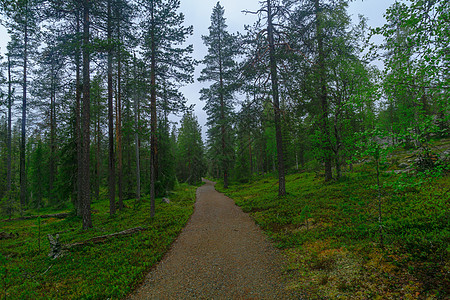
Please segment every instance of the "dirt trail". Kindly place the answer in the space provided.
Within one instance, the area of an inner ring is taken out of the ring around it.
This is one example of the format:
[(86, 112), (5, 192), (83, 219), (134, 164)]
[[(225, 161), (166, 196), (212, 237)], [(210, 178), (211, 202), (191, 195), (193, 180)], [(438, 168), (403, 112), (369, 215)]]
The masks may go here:
[(299, 298), (285, 292), (281, 269), (282, 263), (280, 255), (267, 240), (265, 235), (247, 214), (243, 213), (239, 207), (235, 205), (234, 201), (215, 190), (213, 182), (206, 180), (206, 184), (197, 190), (197, 200), (194, 213), (186, 226), (163, 260), (148, 274), (143, 285), (132, 294), (128, 299), (295, 299)]

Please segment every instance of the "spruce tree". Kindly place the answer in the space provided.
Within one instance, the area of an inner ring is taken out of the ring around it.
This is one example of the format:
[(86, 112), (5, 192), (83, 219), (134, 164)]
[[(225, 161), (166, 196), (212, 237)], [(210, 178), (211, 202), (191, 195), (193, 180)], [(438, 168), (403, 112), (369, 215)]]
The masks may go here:
[(205, 109), (208, 115), (208, 145), (215, 150), (211, 151), (218, 153), (219, 168), (222, 174), (224, 183), (224, 189), (228, 187), (230, 165), (233, 157), (232, 131), (231, 126), (233, 111), (233, 95), (235, 88), (236, 69), (237, 65), (235, 59), (238, 54), (238, 46), (237, 37), (227, 32), (227, 27), (224, 16), (224, 9), (218, 1), (213, 10), (211, 17), (211, 25), (209, 28), (209, 35), (202, 37), (204, 43), (208, 48), (208, 53), (201, 62), (206, 65), (198, 79), (200, 81), (212, 82), (210, 86), (201, 90), (201, 99), (206, 101)]
[(177, 177), (180, 182), (186, 182), (190, 184), (196, 184), (200, 182), (204, 174), (206, 169), (204, 161), (204, 151), (201, 133), (201, 129), (197, 117), (190, 112), (186, 112), (181, 121), (181, 126), (178, 133), (177, 144)]

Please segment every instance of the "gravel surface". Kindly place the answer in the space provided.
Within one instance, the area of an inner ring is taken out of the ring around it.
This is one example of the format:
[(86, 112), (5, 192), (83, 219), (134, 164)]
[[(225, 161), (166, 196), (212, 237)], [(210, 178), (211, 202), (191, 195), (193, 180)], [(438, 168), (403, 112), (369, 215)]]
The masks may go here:
[(237, 206), (233, 200), (218, 192), (214, 188), (214, 183), (206, 180), (206, 184), (197, 190), (197, 199), (194, 213), (185, 228), (164, 258), (147, 276), (144, 282), (128, 299), (299, 299), (285, 291), (283, 275), (281, 271), (282, 261), (281, 256), (275, 248), (268, 242), (266, 237), (259, 227), (255, 225), (254, 221)]

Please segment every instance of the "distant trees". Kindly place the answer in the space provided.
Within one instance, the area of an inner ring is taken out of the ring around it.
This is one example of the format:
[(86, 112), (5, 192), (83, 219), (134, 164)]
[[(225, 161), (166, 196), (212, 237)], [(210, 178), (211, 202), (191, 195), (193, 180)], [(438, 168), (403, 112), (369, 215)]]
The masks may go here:
[(181, 120), (181, 126), (178, 132), (176, 148), (177, 150), (177, 177), (180, 182), (186, 182), (190, 184), (195, 184), (199, 183), (206, 172), (206, 169), (204, 153), (204, 148), (202, 140), (201, 128), (196, 117), (192, 113), (188, 112), (183, 117)]

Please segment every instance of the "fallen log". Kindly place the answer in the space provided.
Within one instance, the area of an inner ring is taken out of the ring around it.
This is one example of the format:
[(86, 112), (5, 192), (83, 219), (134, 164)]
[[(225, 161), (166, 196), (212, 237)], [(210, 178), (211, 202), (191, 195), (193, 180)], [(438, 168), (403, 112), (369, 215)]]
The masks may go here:
[(92, 244), (103, 242), (112, 238), (129, 235), (142, 231), (146, 230), (146, 228), (140, 227), (137, 227), (129, 229), (123, 231), (101, 236), (96, 237), (83, 241), (70, 244), (61, 244), (59, 241), (59, 234), (56, 234), (54, 238), (52, 235), (48, 234), (48, 238), (50, 245), (50, 252), (48, 256), (53, 258), (57, 258), (64, 254), (64, 252), (70, 249), (87, 245)]
[(96, 237), (83, 241), (70, 244), (63, 245), (63, 249), (70, 249), (76, 247), (83, 246), (87, 244), (92, 244), (99, 243), (114, 237), (130, 235), (138, 232), (146, 230), (146, 228), (140, 227), (136, 227), (134, 228), (128, 229), (123, 231), (110, 234)]
[(17, 218), (11, 219), (7, 219), (3, 220), (3, 222), (7, 222), (14, 221), (22, 220), (35, 219), (39, 217), (42, 218), (64, 218), (68, 217), (70, 213), (60, 213), (56, 214), (51, 214), (41, 215), (25, 216)]
[(10, 232), (12, 233), (4, 232), (0, 232), (0, 240), (6, 239), (10, 239), (18, 237), (18, 233), (16, 233)]

